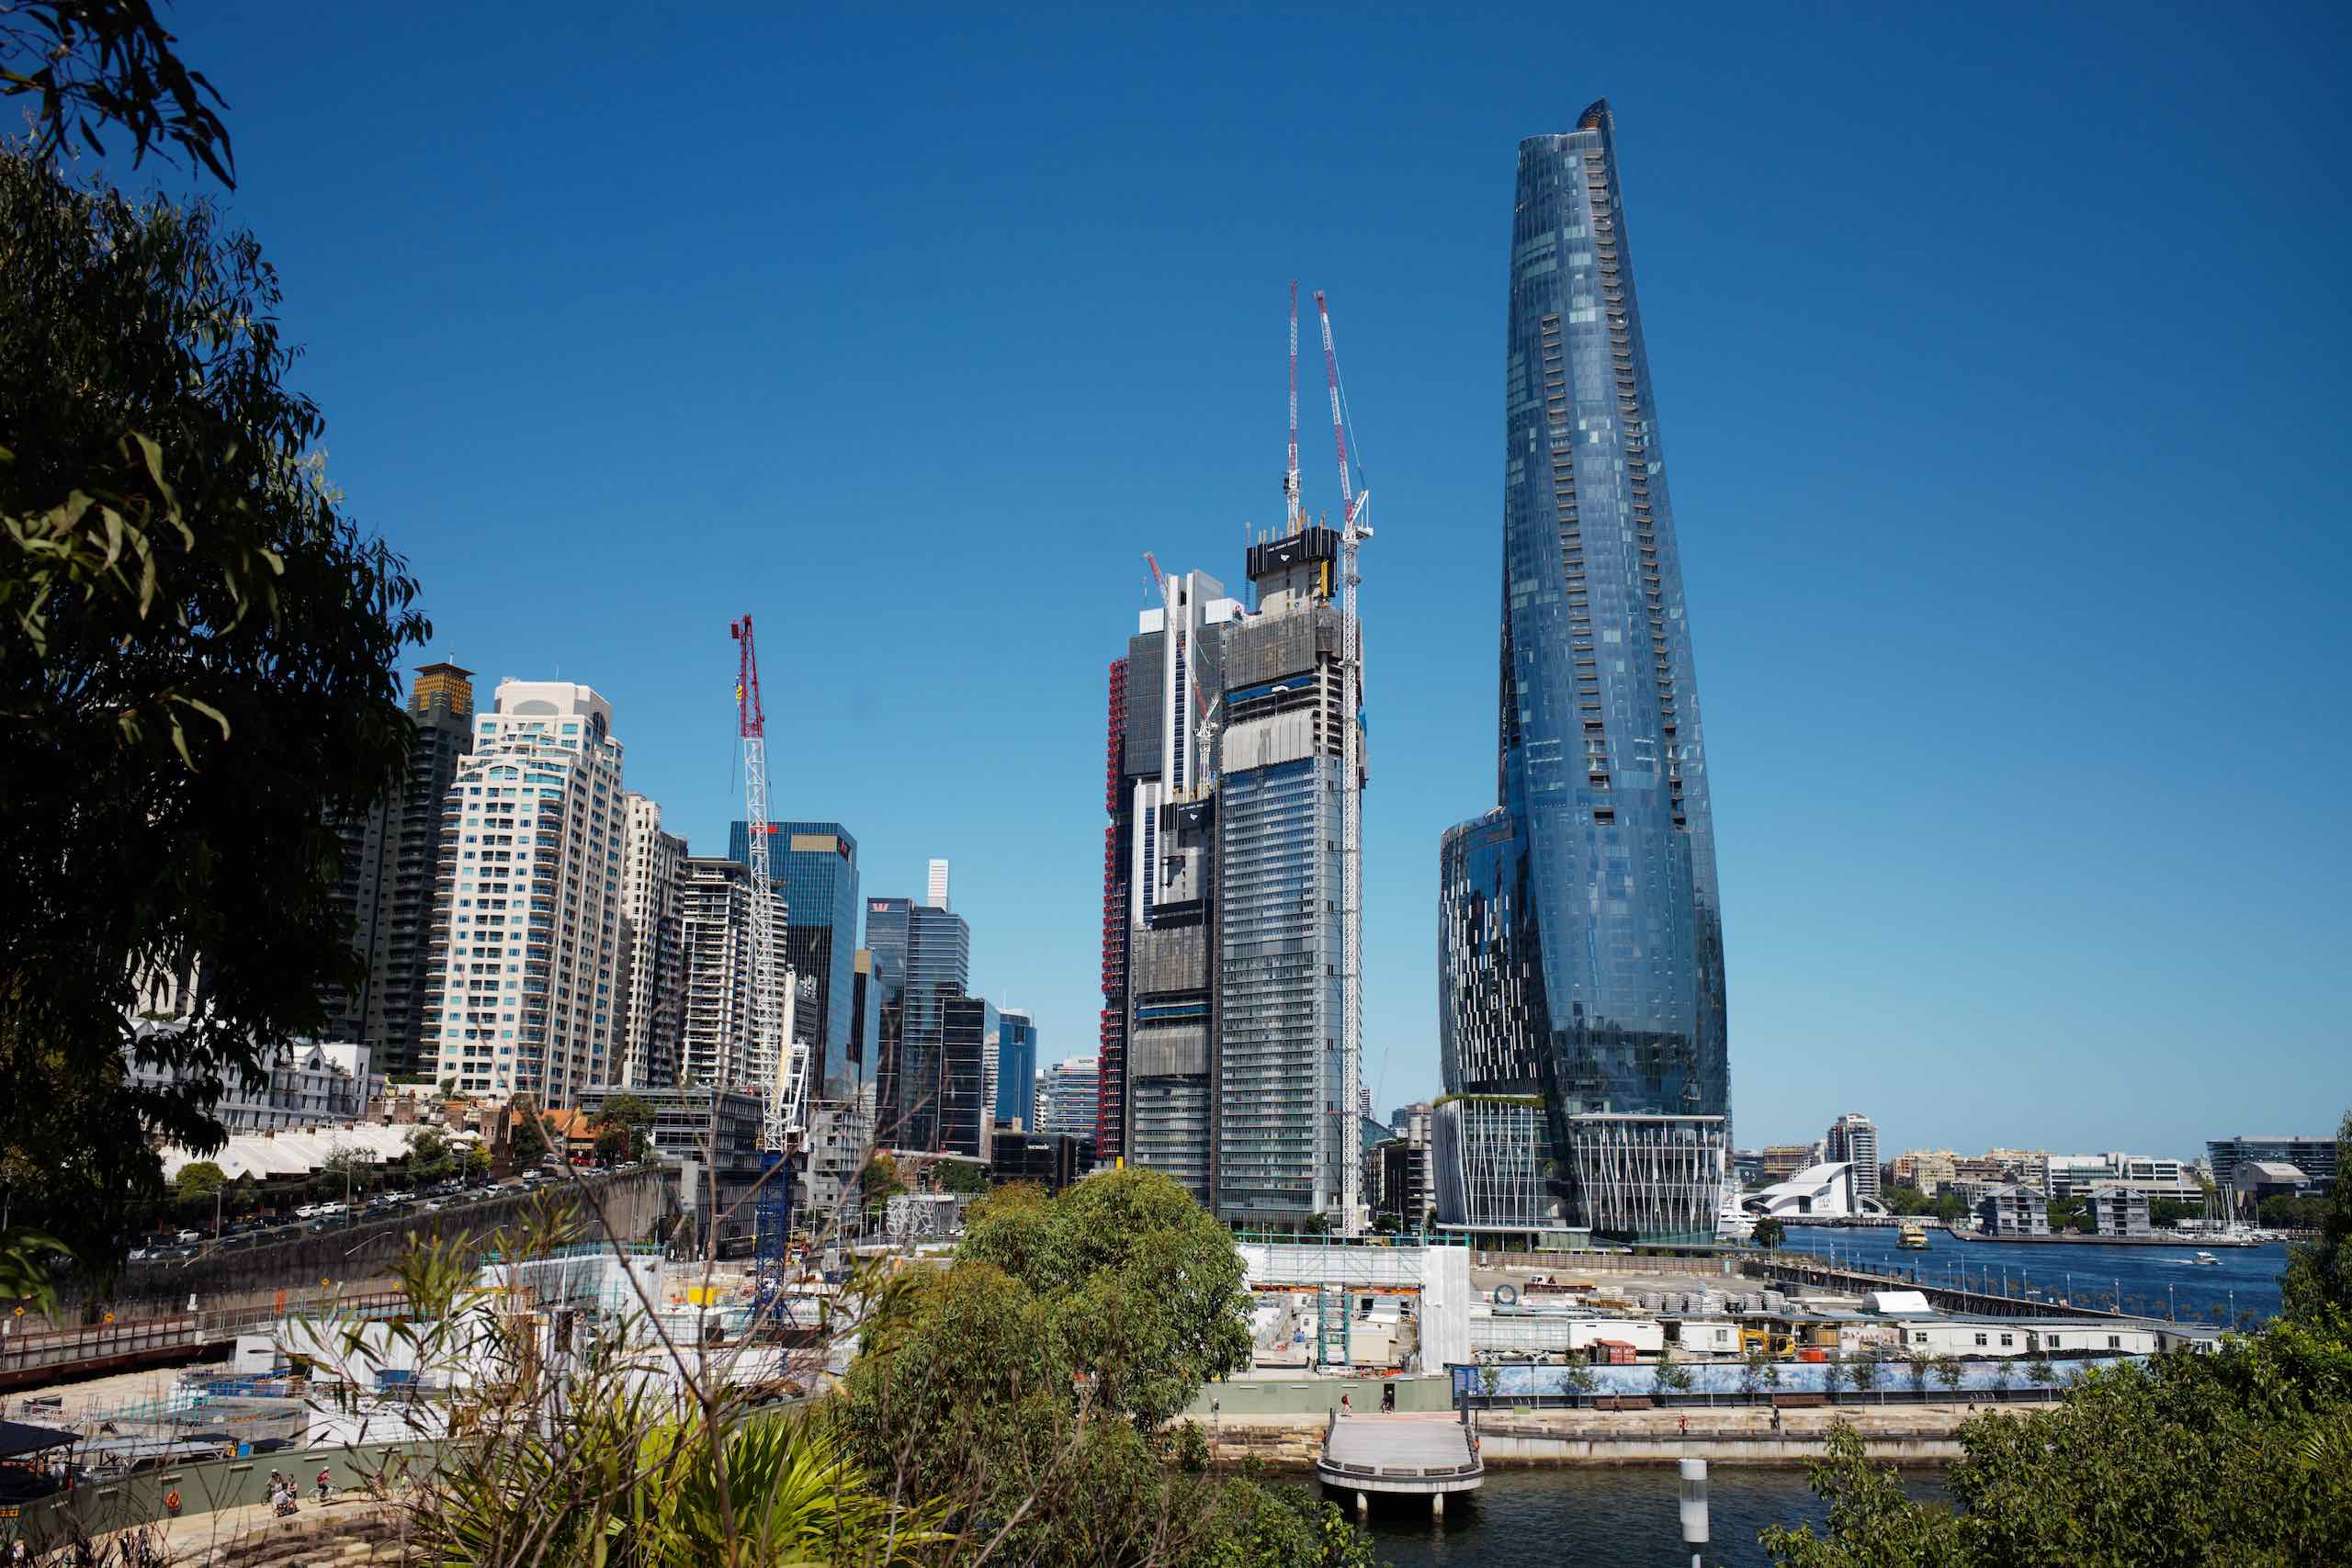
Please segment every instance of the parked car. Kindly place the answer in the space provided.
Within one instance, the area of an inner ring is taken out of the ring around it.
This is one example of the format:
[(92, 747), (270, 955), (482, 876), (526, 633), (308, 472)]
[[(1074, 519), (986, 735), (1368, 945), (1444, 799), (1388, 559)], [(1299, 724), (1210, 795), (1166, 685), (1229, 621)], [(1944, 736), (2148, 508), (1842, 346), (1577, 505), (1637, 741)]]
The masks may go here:
[(182, 1229), (177, 1232), (175, 1239), (183, 1245), (199, 1243), (204, 1239), (202, 1233), (193, 1229)]

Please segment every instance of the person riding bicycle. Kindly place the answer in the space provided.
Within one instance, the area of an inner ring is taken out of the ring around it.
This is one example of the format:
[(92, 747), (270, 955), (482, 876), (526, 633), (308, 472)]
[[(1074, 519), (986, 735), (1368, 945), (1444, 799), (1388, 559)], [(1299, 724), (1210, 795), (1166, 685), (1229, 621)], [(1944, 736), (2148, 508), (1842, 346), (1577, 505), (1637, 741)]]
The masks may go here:
[(333, 1490), (330, 1468), (322, 1467), (316, 1476), (316, 1494), (319, 1501), (322, 1504), (330, 1500)]

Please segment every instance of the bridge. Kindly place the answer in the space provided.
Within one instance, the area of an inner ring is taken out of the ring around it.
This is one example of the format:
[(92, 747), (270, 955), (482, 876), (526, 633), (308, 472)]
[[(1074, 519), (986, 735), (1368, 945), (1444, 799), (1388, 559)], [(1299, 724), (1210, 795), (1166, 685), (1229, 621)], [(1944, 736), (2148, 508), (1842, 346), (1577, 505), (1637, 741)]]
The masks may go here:
[(1484, 1466), (1470, 1431), (1458, 1416), (1443, 1414), (1334, 1415), (1329, 1417), (1317, 1468), (1318, 1478), (1327, 1487), (1353, 1493), (1357, 1513), (1367, 1514), (1373, 1495), (1427, 1496), (1434, 1517), (1442, 1517), (1447, 1495), (1476, 1491), (1483, 1483)]

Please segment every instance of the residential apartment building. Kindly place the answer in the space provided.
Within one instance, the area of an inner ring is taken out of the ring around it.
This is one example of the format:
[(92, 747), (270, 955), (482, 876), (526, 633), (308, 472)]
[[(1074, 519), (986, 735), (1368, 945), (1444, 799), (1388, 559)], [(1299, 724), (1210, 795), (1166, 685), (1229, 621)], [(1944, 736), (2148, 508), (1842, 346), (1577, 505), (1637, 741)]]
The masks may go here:
[(1895, 1183), (1913, 1185), (1925, 1195), (1933, 1196), (1944, 1186), (1955, 1181), (1958, 1174), (1958, 1156), (1949, 1149), (1938, 1151), (1917, 1150), (1905, 1151), (1889, 1163), (1887, 1173)]
[(622, 1008), (619, 1082), (633, 1088), (670, 1087), (679, 1082), (684, 1004), (684, 890), (679, 869), (689, 854), (685, 839), (662, 830), (661, 806), (641, 795), (631, 791), (624, 795), (625, 818), (621, 886), (620, 960), (616, 987)]
[[(752, 874), (749, 866), (732, 858), (687, 856), (680, 862), (684, 999), (680, 1055), (680, 1081), (690, 1086), (726, 1088), (763, 1096), (775, 1091), (777, 1069), (774, 1048), (752, 1039)], [(783, 1039), (791, 1004), (791, 973), (784, 953), (771, 953), (770, 995), (783, 1014), (775, 1021), (775, 1040)], [(773, 930), (782, 931), (786, 913), (780, 895), (771, 888)]]
[(1709, 773), (1701, 726), (1690, 619), (1667, 475), (1658, 402), (1645, 346), (1611, 107), (1598, 101), (1566, 131), (1526, 138), (1519, 144), (1508, 256), (1496, 756), (1494, 807), (1441, 835), (1438, 898), (1441, 1071), (1449, 1094), (1542, 1100), (1553, 1172), (1573, 1222), (1611, 1237), (1711, 1243), (1718, 1231), (1730, 1139), (1726, 986)]
[(1983, 1191), (1974, 1201), (1981, 1230), (1990, 1236), (2047, 1236), (2050, 1233), (2046, 1198), (2032, 1188), (2009, 1183)]
[(2104, 1237), (2143, 1238), (2153, 1235), (2150, 1212), (2150, 1194), (2144, 1190), (2128, 1185), (2111, 1184), (2091, 1187), (2085, 1193), (2086, 1206), (2094, 1224), (2094, 1233)]
[(1849, 1111), (1830, 1125), (1824, 1141), (1824, 1156), (1827, 1161), (1850, 1163), (1853, 1168), (1853, 1187), (1856, 1202), (1881, 1201), (1882, 1184), (1876, 1124), (1865, 1114)]
[(1041, 1130), (1091, 1138), (1097, 1122), (1101, 1074), (1100, 1058), (1093, 1056), (1080, 1056), (1066, 1060), (1043, 1074), (1048, 1086), (1045, 1103), (1041, 1107)]
[(498, 1098), (528, 1092), (546, 1108), (568, 1107), (618, 1070), (620, 886), (625, 836), (621, 744), (613, 737), (611, 704), (589, 687), (566, 682), (509, 681), (498, 684), (492, 712), (475, 716), (473, 750), (459, 764), (442, 813), (447, 941), (438, 953), (438, 988), (426, 1024), (437, 1049), (437, 1077), (465, 1091)]
[(342, 872), (335, 900), (353, 923), (355, 950), (366, 965), (365, 979), (356, 992), (331, 988), (326, 995), (328, 1036), (368, 1045), (379, 1070), (397, 1078), (429, 1072), (437, 1065), (438, 1034), (427, 1031), (426, 1019), (442, 976), (436, 949), (446, 939), (446, 923), (435, 899), (445, 875), (443, 815), (460, 761), (471, 750), (474, 698), (469, 671), (451, 663), (435, 661), (418, 668), (405, 708), (416, 733), (406, 776), (395, 795), (360, 819), (341, 827)]

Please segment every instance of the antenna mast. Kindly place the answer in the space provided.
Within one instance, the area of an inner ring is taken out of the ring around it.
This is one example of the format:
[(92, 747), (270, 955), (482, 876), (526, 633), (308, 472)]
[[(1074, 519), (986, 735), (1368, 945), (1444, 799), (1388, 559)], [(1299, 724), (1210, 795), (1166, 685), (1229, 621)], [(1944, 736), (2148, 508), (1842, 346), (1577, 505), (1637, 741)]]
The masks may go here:
[(1340, 377), (1326, 297), (1319, 289), (1313, 295), (1320, 321), (1343, 507), (1340, 535), (1342, 712), (1341, 882), (1343, 1025), (1340, 1123), (1342, 1235), (1360, 1235), (1366, 1224), (1362, 1195), (1362, 846), (1361, 790), (1362, 640), (1357, 608), (1359, 546), (1374, 533), (1363, 521), (1371, 497), (1368, 488), (1359, 496), (1353, 488)]

